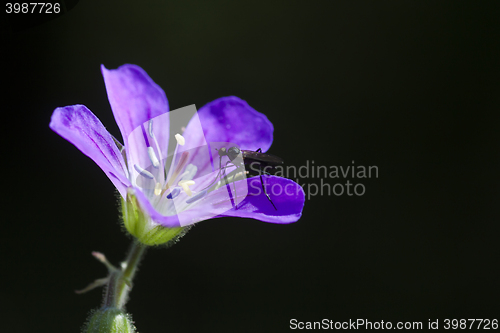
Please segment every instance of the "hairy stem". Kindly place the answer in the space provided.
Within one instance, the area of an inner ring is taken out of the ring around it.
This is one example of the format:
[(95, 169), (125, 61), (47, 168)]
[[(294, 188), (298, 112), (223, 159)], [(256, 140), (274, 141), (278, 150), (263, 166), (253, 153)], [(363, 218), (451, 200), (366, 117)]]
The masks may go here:
[(122, 264), (121, 268), (111, 272), (104, 297), (103, 304), (104, 307), (114, 307), (122, 310), (124, 307), (128, 299), (128, 295), (132, 288), (132, 281), (136, 272), (140, 262), (145, 253), (146, 246), (135, 240), (131, 245), (127, 258)]

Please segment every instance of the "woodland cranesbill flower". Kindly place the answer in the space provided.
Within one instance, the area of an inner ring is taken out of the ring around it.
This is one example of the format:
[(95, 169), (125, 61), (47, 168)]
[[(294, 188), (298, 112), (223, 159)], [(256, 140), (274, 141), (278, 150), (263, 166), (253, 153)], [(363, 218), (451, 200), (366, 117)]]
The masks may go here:
[[(276, 210), (262, 191), (259, 177), (245, 178), (232, 182), (233, 191), (228, 191), (224, 185), (206, 190), (217, 178), (219, 171), (219, 160), (213, 156), (214, 149), (235, 146), (246, 150), (269, 149), (273, 139), (273, 126), (267, 118), (237, 97), (223, 97), (209, 103), (196, 112), (194, 106), (169, 112), (169, 103), (163, 90), (139, 66), (126, 64), (112, 71), (101, 67), (110, 104), (124, 141), (123, 146), (108, 132), (96, 116), (85, 105), (75, 105), (57, 108), (52, 115), (50, 128), (69, 141), (98, 164), (115, 186), (122, 197), (124, 221), (127, 230), (146, 245), (161, 244), (182, 233), (183, 228), (205, 219), (227, 216), (250, 218), (273, 223), (289, 223), (297, 221), (301, 215), (304, 203), (304, 193), (300, 186), (289, 179), (272, 176), (264, 177), (267, 188), (275, 186), (283, 188), (279, 195), (270, 194)], [(178, 125), (185, 114), (193, 115), (183, 130)]]

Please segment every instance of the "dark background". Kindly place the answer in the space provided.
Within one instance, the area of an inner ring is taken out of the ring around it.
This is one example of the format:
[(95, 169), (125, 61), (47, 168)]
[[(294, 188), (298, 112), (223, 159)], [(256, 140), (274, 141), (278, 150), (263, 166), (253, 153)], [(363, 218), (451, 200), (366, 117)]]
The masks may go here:
[[(316, 196), (306, 202), (302, 218), (295, 224), (275, 225), (248, 219), (224, 218), (200, 222), (175, 247), (149, 250), (136, 279), (128, 307), (140, 332), (285, 332), (292, 318), (302, 321), (365, 319), (373, 321), (420, 321), (469, 318), (499, 318), (500, 149), (499, 118), (500, 3), (496, 1), (251, 1), (84, 1), (51, 21), (19, 31), (12, 18), (2, 23), (2, 166), (3, 176), (1, 232), (1, 328), (10, 332), (77, 332), (91, 309), (99, 306), (102, 292), (95, 290), (80, 296), (72, 292), (107, 274), (103, 266), (90, 256), (92, 250), (102, 251), (114, 264), (123, 259), (130, 240), (120, 231), (114, 187), (97, 165), (48, 128), (52, 111), (59, 106), (84, 103), (97, 115), (113, 135), (121, 137), (109, 107), (99, 64), (113, 69), (125, 63), (139, 64), (165, 90), (172, 110), (194, 103), (199, 108), (216, 97), (237, 95), (274, 122), (275, 132), (271, 153), (283, 157), (288, 165), (300, 166), (313, 159), (316, 165), (377, 165), (380, 178), (361, 181), (366, 187), (365, 196)], [(319, 183), (320, 179), (300, 179), (301, 183)], [(332, 185), (343, 180), (326, 180)]]

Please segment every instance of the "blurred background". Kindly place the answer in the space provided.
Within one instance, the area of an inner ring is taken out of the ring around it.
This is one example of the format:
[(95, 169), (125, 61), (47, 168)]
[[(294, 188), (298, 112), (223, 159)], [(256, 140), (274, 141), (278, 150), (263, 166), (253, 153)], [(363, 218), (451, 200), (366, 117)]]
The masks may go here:
[[(119, 228), (117, 198), (112, 184), (95, 163), (47, 127), (55, 107), (82, 103), (92, 110), (114, 136), (121, 137), (109, 105), (99, 65), (114, 69), (127, 62), (139, 65), (165, 90), (172, 110), (195, 103), (198, 108), (221, 96), (237, 95), (274, 123), (274, 142), (269, 152), (297, 167), (310, 163), (328, 166), (378, 166), (379, 178), (350, 180), (365, 185), (364, 196), (317, 195), (306, 201), (301, 220), (291, 225), (276, 225), (248, 219), (222, 218), (198, 223), (179, 243), (170, 248), (150, 249), (138, 273), (128, 307), (140, 332), (289, 332), (291, 319), (306, 321), (364, 319), (375, 321), (420, 321), (471, 318), (499, 319), (500, 156), (499, 110), (500, 106), (500, 3), (496, 1), (251, 1), (112, 1), (82, 0), (58, 17), (31, 27), (28, 18), (2, 13), (2, 143), (4, 184), (2, 197), (1, 270), (2, 329), (11, 332), (78, 332), (89, 310), (99, 306), (102, 294), (99, 289), (80, 296), (73, 293), (107, 272), (89, 253), (101, 250), (115, 265), (124, 258), (130, 240)], [(320, 184), (320, 178), (300, 178), (299, 184)], [(325, 179), (331, 186), (346, 179)]]

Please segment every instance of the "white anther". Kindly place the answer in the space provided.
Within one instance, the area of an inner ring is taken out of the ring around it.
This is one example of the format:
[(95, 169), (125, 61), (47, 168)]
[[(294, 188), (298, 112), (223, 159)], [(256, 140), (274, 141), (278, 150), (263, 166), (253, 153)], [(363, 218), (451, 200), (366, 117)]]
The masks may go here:
[(154, 179), (154, 176), (148, 171), (139, 166), (140, 165), (134, 164), (134, 167), (139, 174), (146, 178), (150, 179)]
[(191, 180), (182, 180), (180, 181), (179, 181), (178, 185), (181, 186), (184, 184), (189, 185), (187, 186), (191, 186), (195, 184), (195, 181)]
[(191, 197), (192, 196), (192, 192), (189, 186), (191, 186), (195, 184), (195, 182), (191, 180), (182, 180), (180, 181), (179, 181), (178, 185), (182, 187), (182, 188), (186, 193), (187, 195)]
[(154, 138), (152, 137), (154, 137), (153, 128), (153, 121), (154, 120), (150, 119), (148, 125), (148, 130), (150, 137)]
[(176, 139), (178, 144), (182, 146), (186, 145), (185, 144), (185, 139), (182, 135), (178, 134), (175, 135), (175, 139)]
[(148, 155), (151, 162), (154, 167), (157, 168), (159, 167), (159, 162), (153, 149), (150, 145), (147, 149)]
[(192, 196), (192, 192), (188, 185), (184, 183), (184, 184), (181, 185), (182, 189), (184, 190), (187, 195), (191, 197)]
[(158, 196), (160, 195), (162, 191), (162, 187), (161, 183), (157, 182), (155, 186), (154, 193), (157, 197)]

